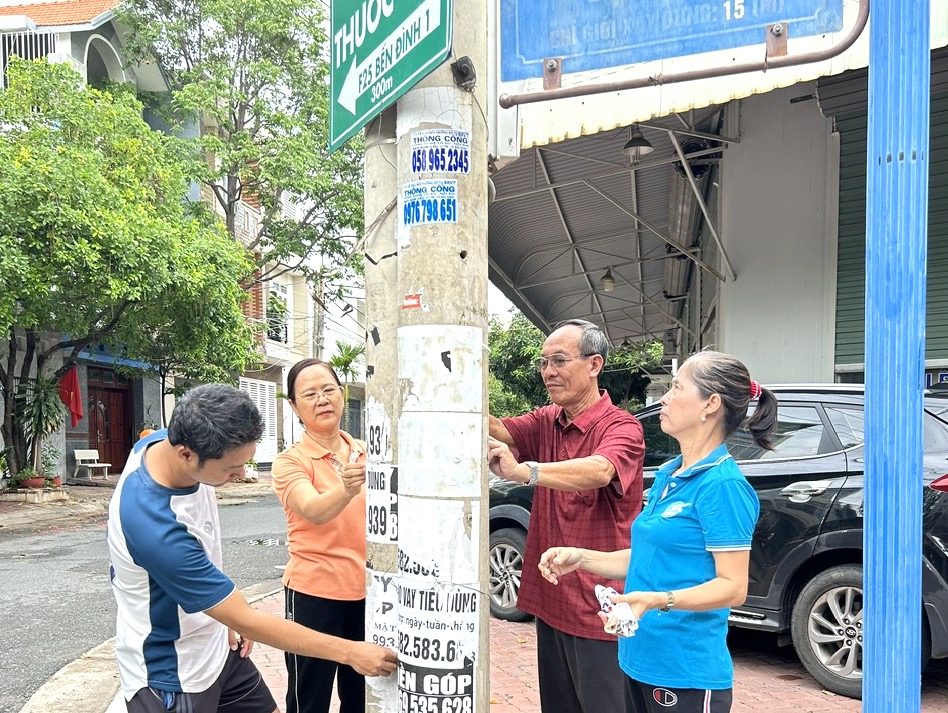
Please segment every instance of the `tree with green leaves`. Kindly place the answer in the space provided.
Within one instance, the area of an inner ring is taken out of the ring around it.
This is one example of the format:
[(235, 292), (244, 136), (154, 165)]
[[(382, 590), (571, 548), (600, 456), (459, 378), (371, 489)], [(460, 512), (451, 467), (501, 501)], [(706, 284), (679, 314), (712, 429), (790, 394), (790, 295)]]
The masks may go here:
[(142, 118), (143, 106), (128, 92), (111, 93), (86, 87), (81, 77), (67, 65), (12, 60), (7, 69), (8, 90), (0, 92), (0, 330), (0, 381), (3, 403), (2, 439), (9, 449), (8, 466), (13, 476), (32, 461), (25, 418), (17, 418), (19, 384), (39, 379), (59, 379), (86, 348), (105, 344), (113, 353), (160, 364), (164, 353), (175, 359), (174, 369), (187, 372), (210, 360), (219, 375), (244, 366), (252, 354), (252, 341), (239, 306), (243, 295), (238, 283), (250, 272), (250, 265), (214, 219), (191, 211), (184, 199), (189, 187), (187, 154), (177, 140), (152, 130)]
[[(261, 282), (288, 271), (303, 272), (313, 283), (338, 281), (350, 259), (363, 219), (361, 138), (356, 138), (330, 156), (328, 149), (329, 99), (325, 6), (320, 0), (128, 0), (120, 17), (129, 30), (124, 51), (135, 61), (157, 60), (172, 86), (161, 110), (174, 125), (199, 124), (200, 132), (194, 141), (197, 151), (207, 159), (199, 176), (234, 239), (241, 239), (259, 267)], [(237, 213), (242, 200), (259, 206), (260, 222), (251, 235), (243, 239)], [(314, 254), (323, 256), (321, 268), (307, 259)], [(293, 200), (294, 210), (286, 211), (286, 198)]]
[(491, 372), (488, 373), (488, 393), (489, 413), (500, 418), (524, 414), (534, 408), (523, 397), (507, 389), (502, 381)]
[[(181, 393), (183, 384), (232, 382), (234, 374), (259, 361), (253, 333), (240, 308), (244, 295), (234, 276), (245, 276), (248, 266), (245, 257), (218, 227), (197, 232), (177, 259), (175, 269), (189, 277), (164, 292), (160, 300), (136, 304), (130, 308), (129, 319), (149, 326), (148, 330), (123, 334), (121, 348), (149, 365), (146, 369), (121, 369), (130, 375), (140, 377), (157, 377), (162, 394)], [(161, 404), (161, 423), (166, 424), (163, 398)]]
[(634, 412), (645, 406), (645, 391), (650, 383), (649, 370), (658, 367), (664, 358), (664, 348), (661, 340), (647, 340), (639, 343), (624, 343), (610, 350), (606, 364), (599, 378), (599, 386), (608, 391), (613, 402), (626, 410)]
[[(548, 393), (539, 374), (533, 364), (540, 355), (545, 335), (524, 316), (516, 311), (507, 325), (495, 318), (491, 318), (488, 327), (489, 361), (489, 372), (500, 388), (489, 389), (490, 412), (497, 416), (517, 415), (549, 402)], [(522, 408), (519, 412), (504, 413), (504, 410)]]
[[(498, 416), (519, 415), (549, 402), (548, 393), (539, 372), (534, 368), (534, 363), (541, 353), (545, 335), (519, 312), (512, 316), (508, 326), (493, 317), (489, 324), (489, 360), (490, 366), (489, 399), (491, 414)], [(651, 340), (640, 343), (625, 344), (610, 350), (607, 361), (599, 378), (599, 387), (608, 390), (613, 403), (634, 412), (644, 405), (644, 393), (649, 381), (648, 370), (661, 364), (664, 352), (660, 341)]]
[(355, 378), (359, 372), (357, 368), (365, 352), (365, 345), (354, 345), (338, 340), (336, 340), (336, 353), (327, 361), (343, 379), (344, 397), (343, 430), (348, 431), (348, 422), (349, 382)]

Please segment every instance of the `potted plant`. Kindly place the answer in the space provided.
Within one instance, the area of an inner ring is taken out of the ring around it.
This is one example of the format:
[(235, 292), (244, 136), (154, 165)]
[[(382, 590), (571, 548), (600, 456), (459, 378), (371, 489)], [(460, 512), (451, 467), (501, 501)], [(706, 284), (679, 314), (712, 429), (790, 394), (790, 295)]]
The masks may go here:
[[(16, 397), (16, 411), (14, 416), (27, 442), (30, 465), (20, 469), (20, 473), (16, 474), (21, 481), (22, 472), (31, 471), (33, 476), (37, 476), (42, 480), (44, 476), (44, 442), (46, 437), (61, 427), (64, 419), (65, 409), (58, 392), (58, 383), (55, 377), (41, 375), (35, 378), (21, 382)], [(58, 458), (58, 452), (52, 461), (53, 467)]]
[(12, 478), (13, 482), (12, 487), (17, 488), (35, 488), (33, 489), (43, 488), (45, 483), (45, 478), (37, 473), (31, 466), (20, 470), (18, 474)]
[(61, 454), (59, 450), (47, 442), (43, 445), (41, 462), (42, 462), (41, 472), (44, 479), (44, 487), (54, 488), (62, 486), (62, 479), (61, 475), (56, 475), (55, 470)]
[(255, 482), (258, 480), (258, 464), (253, 458), (246, 463), (244, 481)]

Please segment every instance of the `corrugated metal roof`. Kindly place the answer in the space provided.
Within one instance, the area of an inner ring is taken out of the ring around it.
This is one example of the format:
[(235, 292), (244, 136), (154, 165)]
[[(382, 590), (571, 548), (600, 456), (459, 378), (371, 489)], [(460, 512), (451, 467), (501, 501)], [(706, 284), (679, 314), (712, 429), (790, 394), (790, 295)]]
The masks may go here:
[[(547, 330), (564, 318), (586, 318), (604, 326), (613, 344), (661, 337), (682, 326), (681, 303), (673, 299), (700, 264), (695, 257), (682, 258), (703, 218), (696, 219), (697, 206), (683, 203), (693, 194), (672, 166), (677, 154), (665, 129), (695, 129), (716, 135), (720, 109), (729, 101), (860, 68), (868, 65), (868, 29), (848, 50), (828, 61), (706, 80), (517, 105), (518, 130), (515, 141), (522, 153), (493, 176), (497, 196), (489, 215), (490, 279), (534, 322)], [(760, 46), (562, 76), (563, 87), (683, 73), (708, 66), (735, 66), (761, 60), (766, 50)], [(789, 29), (789, 53), (798, 55), (833, 48), (854, 27), (860, 0), (844, 0), (844, 21), (841, 33), (806, 39), (794, 38), (792, 24)], [(621, 153), (630, 125), (639, 123), (655, 150), (632, 171)], [(931, 2), (931, 47), (948, 46), (948, 2)], [(729, 262), (715, 241), (706, 241), (704, 256), (708, 279), (726, 279)], [(540, 80), (503, 84), (500, 90), (513, 94), (542, 90)], [(605, 293), (599, 281), (608, 267), (616, 281), (615, 291)], [(717, 215), (712, 184), (706, 182), (698, 188), (711, 196), (710, 219)], [(844, 103), (866, 101), (858, 89), (838, 99)], [(702, 301), (710, 299), (716, 290), (702, 289)], [(714, 163), (715, 154), (699, 160)], [(709, 145), (724, 150), (724, 143)]]
[[(671, 181), (686, 181), (672, 166), (678, 156), (666, 130), (690, 129), (709, 134), (718, 123), (719, 108), (703, 111), (703, 120), (688, 128), (676, 117), (642, 127), (643, 134), (655, 149), (634, 166), (621, 151), (630, 135), (628, 127), (531, 149), (493, 175), (497, 195), (489, 210), (489, 251), (491, 259), (491, 279), (522, 311), (548, 330), (562, 319), (584, 318), (605, 326), (614, 346), (626, 339), (660, 338), (675, 325), (672, 308), (665, 297), (665, 262), (681, 251), (669, 247), (669, 241), (689, 246), (691, 237), (669, 236)], [(600, 280), (608, 268), (615, 279), (615, 290), (604, 292)], [(688, 186), (682, 195), (693, 198)]]

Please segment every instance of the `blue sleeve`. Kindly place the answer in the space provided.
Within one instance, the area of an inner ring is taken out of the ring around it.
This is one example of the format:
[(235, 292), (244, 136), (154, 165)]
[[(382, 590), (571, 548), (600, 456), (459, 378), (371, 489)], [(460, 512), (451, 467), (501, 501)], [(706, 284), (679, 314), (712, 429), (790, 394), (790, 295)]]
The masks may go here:
[(701, 526), (707, 551), (748, 549), (751, 545), (755, 528), (759, 513), (759, 502), (756, 494), (748, 482), (740, 475), (736, 477), (727, 477), (703, 490), (696, 503), (696, 510)]
[(135, 563), (148, 572), (150, 580), (164, 591), (187, 613), (194, 613), (214, 607), (228, 597), (235, 589), (233, 582), (211, 562), (202, 545), (175, 516), (170, 508), (138, 507), (129, 503), (136, 512), (132, 518), (127, 510), (122, 513), (123, 530), (129, 552)]

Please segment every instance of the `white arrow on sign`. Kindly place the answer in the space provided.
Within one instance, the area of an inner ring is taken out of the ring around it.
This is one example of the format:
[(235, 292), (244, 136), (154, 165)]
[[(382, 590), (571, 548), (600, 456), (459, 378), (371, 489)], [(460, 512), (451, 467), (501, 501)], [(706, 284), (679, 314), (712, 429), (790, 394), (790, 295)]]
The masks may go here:
[(418, 7), (361, 62), (354, 56), (337, 100), (340, 105), (352, 114), (356, 115), (356, 104), (359, 97), (379, 79), (397, 65), (399, 61), (405, 58), (414, 47), (441, 25), (440, 0), (424, 0)]

